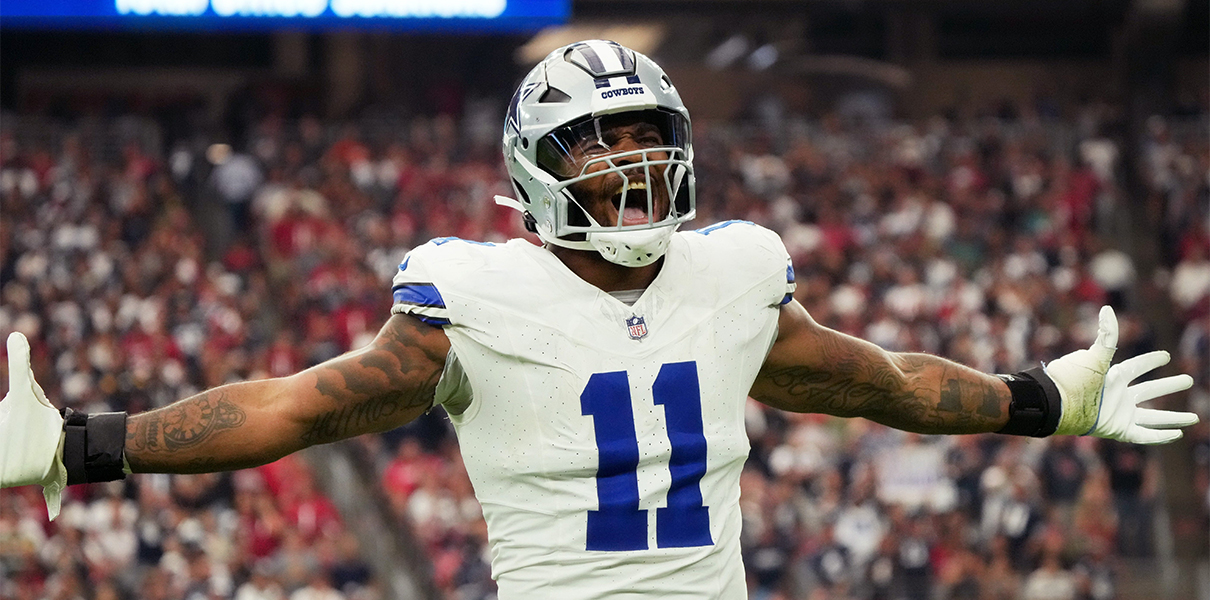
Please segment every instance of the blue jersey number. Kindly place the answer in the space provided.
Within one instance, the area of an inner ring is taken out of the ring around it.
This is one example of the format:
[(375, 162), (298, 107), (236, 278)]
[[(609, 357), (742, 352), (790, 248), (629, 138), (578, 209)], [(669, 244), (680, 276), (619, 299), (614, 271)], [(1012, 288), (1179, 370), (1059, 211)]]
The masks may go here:
[[(636, 469), (640, 460), (627, 372), (619, 371), (592, 375), (581, 396), (582, 414), (592, 416), (599, 453), (599, 464), (596, 478), (599, 504), (598, 510), (588, 512), (587, 531), (587, 550), (623, 551), (648, 549), (647, 534), (647, 511), (640, 509)], [(671, 478), (666, 507), (656, 509), (656, 544), (660, 548), (706, 546), (713, 544), (709, 529), (708, 508), (703, 504), (700, 482), (706, 470), (706, 444), (703, 428), (699, 382), (694, 361), (663, 364), (653, 385), (655, 404), (664, 406), (671, 451), (669, 466)]]

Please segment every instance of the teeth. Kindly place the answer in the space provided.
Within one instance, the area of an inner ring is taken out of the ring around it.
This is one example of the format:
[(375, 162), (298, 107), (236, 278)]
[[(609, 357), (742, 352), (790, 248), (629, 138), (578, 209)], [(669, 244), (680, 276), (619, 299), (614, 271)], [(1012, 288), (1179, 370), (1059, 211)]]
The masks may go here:
[(621, 194), (625, 190), (647, 190), (647, 186), (646, 182), (636, 181), (629, 181), (622, 184), (614, 194)]

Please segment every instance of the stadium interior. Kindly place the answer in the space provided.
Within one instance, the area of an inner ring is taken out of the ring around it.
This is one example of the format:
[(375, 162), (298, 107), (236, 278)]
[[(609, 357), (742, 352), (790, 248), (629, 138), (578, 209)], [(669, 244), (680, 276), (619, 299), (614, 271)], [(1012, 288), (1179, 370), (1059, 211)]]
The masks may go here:
[[(13, 18), (0, 7), (0, 334), (25, 331), (32, 340), (35, 373), (53, 402), (85, 411), (146, 411), (224, 382), (289, 374), (365, 344), (389, 316), (391, 278), (407, 250), (440, 235), (490, 241), (529, 236), (514, 212), (491, 203), (494, 194), (511, 195), (500, 154), (500, 125), (519, 78), (551, 49), (578, 39), (612, 39), (656, 58), (676, 83), (693, 117), (699, 215), (688, 229), (735, 217), (777, 230), (794, 259), (799, 301), (823, 324), (891, 349), (944, 355), (986, 372), (1010, 373), (1091, 343), (1099, 305), (1112, 304), (1122, 319), (1121, 353), (1172, 350), (1166, 373), (1193, 373), (1194, 389), (1162, 400), (1167, 408), (1198, 412), (1203, 420), (1174, 445), (1144, 448), (1090, 437), (918, 436), (863, 421), (777, 412), (749, 399), (747, 425), (752, 451), (742, 479), (743, 557), (753, 600), (1171, 600), (1210, 599), (1210, 6), (1191, 0), (574, 0), (563, 25), (460, 31), (457, 25), (398, 26), (383, 22), (233, 26)], [(0, 598), (75, 600), (357, 599), (489, 600), (495, 597), (483, 521), (447, 418), (439, 407), (405, 428), (314, 448), (257, 469), (210, 475), (141, 475), (68, 489), (61, 517), (51, 524), (38, 486), (0, 491)]]

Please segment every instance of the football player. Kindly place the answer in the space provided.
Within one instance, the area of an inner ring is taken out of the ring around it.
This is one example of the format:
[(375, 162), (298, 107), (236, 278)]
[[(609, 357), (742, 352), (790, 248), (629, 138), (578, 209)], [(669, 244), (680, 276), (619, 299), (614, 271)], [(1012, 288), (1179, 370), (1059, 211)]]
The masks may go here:
[(448, 411), (488, 526), (493, 570), (501, 599), (743, 598), (746, 588), (740, 553), (739, 475), (749, 451), (743, 409), (748, 396), (782, 410), (867, 418), (903, 430), (936, 434), (1091, 435), (1144, 444), (1175, 441), (1196, 415), (1138, 407), (1137, 403), (1191, 387), (1191, 376), (1178, 375), (1129, 386), (1130, 381), (1168, 362), (1167, 352), (1153, 352), (1110, 366), (1119, 332), (1112, 309), (1102, 309), (1095, 344), (1037, 368), (1010, 375), (987, 375), (936, 356), (891, 352), (820, 326), (794, 298), (794, 272), (777, 234), (748, 222), (730, 221), (683, 233), (677, 227), (695, 216), (695, 184), (689, 115), (669, 77), (649, 58), (615, 43), (593, 40), (558, 48), (530, 72), (511, 100), (502, 148), (516, 197), (496, 200), (518, 210), (544, 246), (520, 240), (491, 244), (447, 238), (433, 240), (406, 255), (394, 279), (394, 312), (373, 343), (289, 377), (224, 385), (146, 414), (84, 414), (55, 410), (31, 375), (28, 345), (20, 333), (9, 337), (10, 391), (0, 406), (0, 485), (42, 484), (52, 517), (65, 484), (121, 479), (126, 472), (190, 473), (237, 469), (267, 463), (305, 447), (399, 427), (440, 403)]

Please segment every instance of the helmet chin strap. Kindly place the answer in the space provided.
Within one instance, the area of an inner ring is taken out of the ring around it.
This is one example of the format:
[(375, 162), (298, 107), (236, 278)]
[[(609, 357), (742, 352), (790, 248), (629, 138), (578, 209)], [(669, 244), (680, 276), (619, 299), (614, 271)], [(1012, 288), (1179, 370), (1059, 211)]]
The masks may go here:
[(586, 241), (573, 241), (553, 236), (551, 232), (540, 231), (539, 236), (545, 244), (574, 250), (595, 252), (607, 261), (622, 266), (634, 268), (646, 266), (654, 263), (666, 253), (672, 234), (679, 229), (680, 223), (672, 223), (667, 225), (646, 230), (628, 231), (591, 232), (586, 234)]
[(628, 267), (640, 267), (652, 264), (666, 253), (672, 234), (679, 228), (679, 222), (666, 226), (634, 231), (594, 232), (587, 234), (587, 240), (602, 257), (613, 263)]
[[(609, 262), (628, 267), (642, 267), (655, 263), (666, 251), (673, 233), (679, 229), (680, 221), (667, 217), (671, 222), (657, 225), (644, 229), (620, 231), (616, 230), (593, 231), (585, 232), (585, 239), (576, 241), (557, 236), (550, 222), (535, 222), (536, 232), (545, 244), (575, 250), (596, 252)], [(582, 210), (594, 227), (603, 227), (571, 196), (564, 181), (553, 190), (552, 182), (543, 181), (548, 191), (553, 191), (552, 195), (566, 195), (565, 202), (574, 204)], [(498, 195), (494, 197), (496, 204), (508, 207), (523, 213), (528, 212), (523, 204), (516, 199)], [(672, 176), (679, 178), (679, 172)]]
[(551, 234), (544, 235), (539, 232), (539, 236), (546, 244), (574, 250), (593, 251), (598, 250), (587, 240), (581, 241), (571, 241), (556, 237)]

